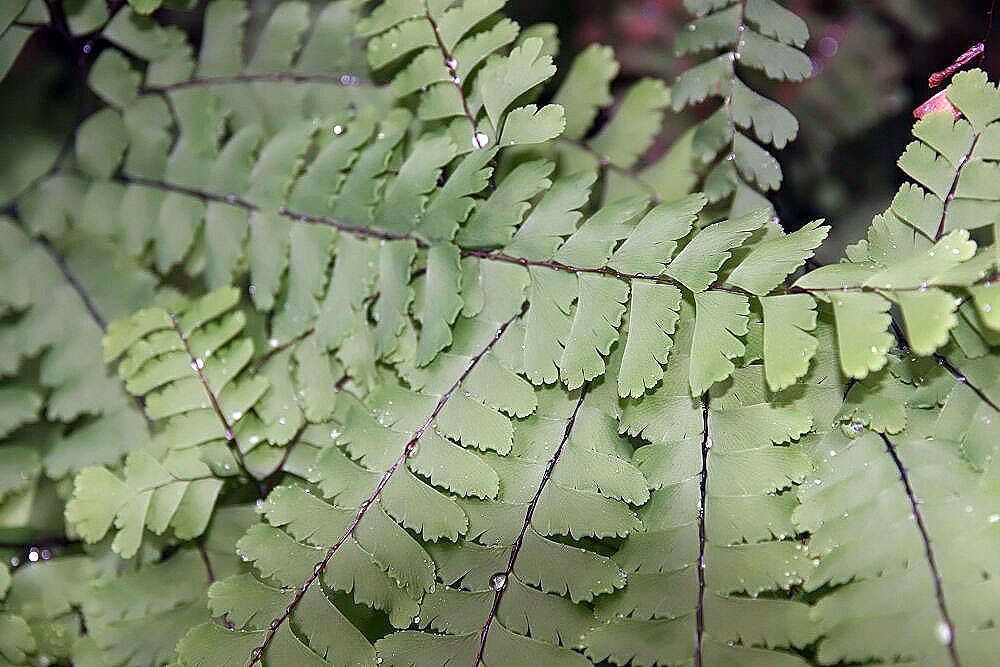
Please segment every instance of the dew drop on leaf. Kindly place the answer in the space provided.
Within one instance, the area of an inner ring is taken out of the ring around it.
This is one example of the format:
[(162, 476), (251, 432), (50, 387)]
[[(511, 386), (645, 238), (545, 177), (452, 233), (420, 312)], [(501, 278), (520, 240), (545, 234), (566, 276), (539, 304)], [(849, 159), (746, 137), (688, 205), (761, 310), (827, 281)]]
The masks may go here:
[(940, 621), (935, 628), (935, 634), (937, 639), (942, 645), (946, 645), (950, 643), (952, 639), (952, 630), (950, 625), (944, 621)]

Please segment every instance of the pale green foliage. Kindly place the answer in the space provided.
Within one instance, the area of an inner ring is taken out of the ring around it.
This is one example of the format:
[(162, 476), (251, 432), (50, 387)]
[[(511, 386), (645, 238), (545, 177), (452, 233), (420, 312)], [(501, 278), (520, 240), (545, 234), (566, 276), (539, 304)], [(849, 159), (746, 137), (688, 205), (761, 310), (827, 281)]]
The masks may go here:
[[(679, 51), (722, 51), (673, 85), (647, 78), (612, 96), (618, 66), (608, 47), (588, 46), (552, 88), (557, 39), (546, 25), (524, 30), (500, 14), (501, 0), (389, 0), (368, 5), (342, 0), (317, 8), (285, 1), (248, 34), (248, 11), (239, 0), (209, 2), (198, 55), (181, 32), (142, 15), (159, 4), (137, 1), (111, 19), (86, 83), (105, 104), (82, 122), (66, 164), (27, 188), (0, 222), (0, 528), (31, 528), (46, 511), (64, 518), (73, 545), (47, 562), (0, 569), (0, 663), (211, 667), (489, 664), (782, 665), (870, 661), (987, 664), (996, 653), (998, 380), (998, 90), (978, 71), (958, 75), (946, 93), (962, 117), (937, 114), (918, 122), (900, 165), (912, 178), (841, 263), (804, 271), (829, 229), (815, 220), (787, 234), (760, 193), (779, 186), (781, 169), (759, 142), (781, 148), (797, 134), (794, 117), (741, 82), (744, 65), (781, 80), (808, 75), (804, 24), (772, 0), (688, 2), (698, 19), (677, 39)], [(723, 97), (722, 108), (653, 161), (646, 157), (667, 111), (711, 94)]]
[(775, 158), (760, 144), (771, 144), (780, 150), (798, 134), (798, 122), (786, 108), (754, 91), (741, 79), (742, 67), (758, 70), (771, 79), (799, 81), (810, 75), (812, 67), (809, 57), (801, 50), (809, 37), (805, 21), (773, 0), (686, 0), (685, 5), (698, 17), (678, 34), (674, 47), (678, 55), (723, 49), (722, 53), (682, 74), (673, 85), (672, 103), (675, 109), (701, 101), (710, 96), (722, 98), (720, 108), (699, 126), (693, 138), (693, 154), (706, 166), (711, 165), (704, 179), (704, 190), (710, 201), (715, 202), (731, 197), (730, 210), (738, 214), (769, 204), (760, 193), (779, 188), (782, 178), (781, 169)]

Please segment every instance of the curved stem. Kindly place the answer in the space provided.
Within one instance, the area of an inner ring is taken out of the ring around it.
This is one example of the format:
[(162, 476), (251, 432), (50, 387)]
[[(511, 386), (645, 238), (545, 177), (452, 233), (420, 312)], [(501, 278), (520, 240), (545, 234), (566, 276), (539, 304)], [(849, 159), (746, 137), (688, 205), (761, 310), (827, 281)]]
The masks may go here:
[(945, 643), (952, 667), (961, 667), (954, 636), (955, 630), (944, 596), (942, 581), (936, 562), (929, 535), (924, 522), (917, 498), (912, 487), (907, 471), (901, 460), (895, 447), (885, 434), (879, 434), (884, 442), (887, 452), (895, 464), (902, 483), (923, 544), (926, 559), (932, 576), (937, 604), (942, 618), (942, 623), (948, 628)]

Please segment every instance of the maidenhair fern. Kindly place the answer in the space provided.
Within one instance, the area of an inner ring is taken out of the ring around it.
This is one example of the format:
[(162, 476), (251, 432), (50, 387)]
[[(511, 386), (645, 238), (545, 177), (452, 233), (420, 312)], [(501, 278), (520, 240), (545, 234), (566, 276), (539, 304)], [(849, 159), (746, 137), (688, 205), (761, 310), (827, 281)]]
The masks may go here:
[[(839, 264), (805, 267), (829, 229), (817, 220), (786, 233), (764, 196), (782, 181), (774, 155), (798, 132), (794, 117), (745, 83), (745, 67), (793, 81), (809, 75), (804, 23), (772, 0), (686, 3), (698, 17), (677, 39), (678, 51), (716, 54), (669, 86), (646, 78), (612, 95), (618, 66), (609, 48), (590, 45), (557, 78), (555, 33), (544, 25), (521, 30), (497, 0), (282, 3), (254, 31), (239, 0), (208, 2), (197, 54), (184, 32), (148, 17), (159, 2), (137, 0), (72, 29), (88, 37), (87, 84), (101, 104), (83, 119), (58, 164), (10, 202), (0, 223), (0, 453), (0, 528), (40, 538), (0, 571), (0, 663), (9, 664), (232, 666), (365, 665), (769, 665), (862, 663), (987, 664), (1000, 649), (996, 597), (1000, 504), (994, 461), (999, 400), (1000, 93), (980, 70), (957, 74), (945, 93), (953, 109), (920, 119), (899, 166), (912, 178)], [(649, 153), (667, 109), (719, 96), (720, 108), (659, 155)], [(0, 13), (5, 53), (19, 36)]]

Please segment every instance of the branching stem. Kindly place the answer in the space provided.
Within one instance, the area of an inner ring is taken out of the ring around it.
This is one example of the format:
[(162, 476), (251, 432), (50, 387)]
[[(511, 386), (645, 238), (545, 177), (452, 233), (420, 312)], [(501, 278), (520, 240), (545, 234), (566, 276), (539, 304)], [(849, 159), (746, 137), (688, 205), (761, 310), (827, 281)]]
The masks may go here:
[(361, 503), (351, 523), (335, 543), (328, 548), (322, 560), (315, 565), (311, 574), (297, 589), (293, 598), (281, 615), (270, 623), (262, 644), (251, 652), (247, 667), (252, 667), (262, 662), (267, 648), (282, 625), (290, 616), (313, 584), (319, 579), (334, 556), (345, 542), (350, 539), (371, 506), (376, 502), (391, 479), (412, 453), (423, 435), (437, 417), (446, 404), (480, 361), (494, 346), (513, 322), (520, 316), (519, 312), (499, 326), (487, 345), (471, 360), (461, 374), (446, 392), (442, 394), (434, 408), (409, 439), (398, 457), (383, 474), (367, 499)]

